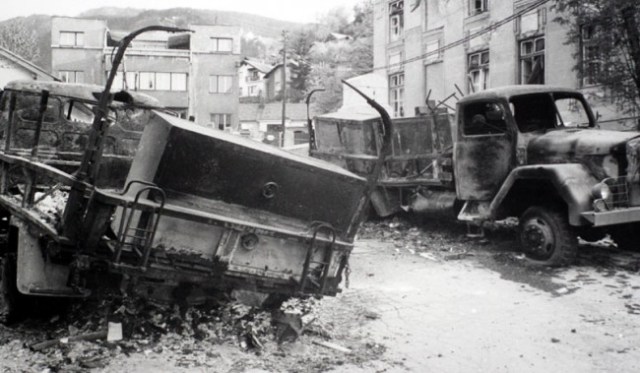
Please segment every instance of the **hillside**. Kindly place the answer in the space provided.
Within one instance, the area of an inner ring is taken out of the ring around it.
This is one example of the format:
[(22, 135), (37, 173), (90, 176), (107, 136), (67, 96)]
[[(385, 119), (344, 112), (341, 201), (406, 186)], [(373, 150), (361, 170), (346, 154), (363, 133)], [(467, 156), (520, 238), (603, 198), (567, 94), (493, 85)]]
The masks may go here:
[[(282, 30), (293, 30), (306, 27), (304, 24), (278, 20), (258, 15), (236, 12), (194, 9), (190, 8), (175, 8), (163, 10), (150, 10), (131, 8), (102, 7), (79, 13), (78, 17), (106, 20), (109, 28), (113, 30), (132, 30), (149, 25), (156, 24), (184, 27), (190, 24), (213, 25), (232, 25), (241, 27), (244, 35), (250, 35), (263, 39), (279, 39)], [(0, 22), (0, 28), (10, 23), (19, 23), (24, 32), (34, 32), (36, 43), (33, 47), (38, 49), (39, 57), (33, 62), (49, 71), (51, 67), (51, 53), (50, 49), (51, 41), (51, 15), (33, 15), (26, 17), (19, 17)]]

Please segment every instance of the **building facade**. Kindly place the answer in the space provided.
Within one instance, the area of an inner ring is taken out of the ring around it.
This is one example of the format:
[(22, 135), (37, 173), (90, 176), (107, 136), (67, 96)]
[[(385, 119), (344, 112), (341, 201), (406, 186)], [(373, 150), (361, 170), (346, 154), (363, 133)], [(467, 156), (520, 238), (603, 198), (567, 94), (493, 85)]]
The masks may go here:
[[(574, 44), (567, 44), (567, 26), (557, 23), (551, 1), (524, 0), (387, 0), (374, 3), (374, 71), (385, 76), (388, 86), (388, 102), (395, 117), (412, 116), (416, 107), (425, 106), (427, 100), (437, 102), (446, 100), (445, 104), (454, 108), (456, 97), (494, 87), (518, 84), (550, 84), (580, 89), (584, 91), (600, 115), (607, 119), (617, 114), (602, 97), (602, 91), (595, 87), (593, 75), (597, 73), (597, 64), (589, 60), (588, 35), (584, 33), (579, 48)], [(582, 79), (575, 70), (576, 58), (583, 62)]]
[[(186, 118), (192, 118), (200, 124), (222, 129), (238, 127), (238, 80), (237, 71), (240, 61), (241, 30), (237, 27), (214, 25), (190, 25), (191, 33), (171, 34), (164, 32), (150, 32), (139, 35), (129, 46), (113, 85), (114, 90), (126, 89), (141, 91), (155, 97), (166, 107)], [(105, 21), (99, 20), (59, 17), (53, 17), (52, 22), (51, 38), (52, 42), (52, 71), (64, 81), (81, 83), (104, 84), (111, 67), (111, 59), (119, 40), (129, 32), (110, 31)]]

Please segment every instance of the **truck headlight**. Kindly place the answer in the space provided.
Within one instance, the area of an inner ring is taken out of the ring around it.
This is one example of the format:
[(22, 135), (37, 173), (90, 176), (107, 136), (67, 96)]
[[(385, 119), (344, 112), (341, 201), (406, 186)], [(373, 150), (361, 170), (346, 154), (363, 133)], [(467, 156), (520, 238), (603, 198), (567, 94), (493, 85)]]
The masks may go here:
[(607, 211), (612, 204), (612, 194), (611, 190), (609, 186), (603, 182), (599, 182), (593, 187), (591, 192), (594, 199), (593, 207), (596, 212)]
[(608, 185), (602, 182), (601, 183), (597, 183), (592, 189), (591, 193), (595, 200), (596, 199), (608, 200), (611, 198), (612, 194), (611, 190)]

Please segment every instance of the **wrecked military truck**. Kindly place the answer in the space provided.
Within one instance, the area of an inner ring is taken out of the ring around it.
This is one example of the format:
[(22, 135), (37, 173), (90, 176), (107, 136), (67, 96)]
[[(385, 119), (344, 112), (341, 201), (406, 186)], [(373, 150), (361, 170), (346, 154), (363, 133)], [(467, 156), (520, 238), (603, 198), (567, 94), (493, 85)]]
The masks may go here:
[[(372, 206), (378, 215), (385, 216), (400, 210), (428, 213), (447, 209), (456, 213), (458, 219), (476, 224), (513, 217), (518, 217), (521, 247), (531, 262), (547, 265), (563, 265), (571, 263), (576, 257), (579, 236), (588, 241), (596, 241), (609, 234), (619, 247), (635, 249), (640, 246), (640, 139), (639, 132), (608, 131), (598, 127), (589, 105), (579, 92), (569, 89), (546, 86), (525, 85), (497, 88), (466, 96), (458, 101), (454, 121), (445, 111), (437, 110), (420, 117), (393, 119), (391, 129), (391, 149), (387, 155), (378, 187), (371, 199)], [(377, 117), (333, 114), (316, 118), (314, 143), (310, 145), (312, 156), (332, 162), (361, 175), (367, 175), (379, 151), (380, 134)]]
[[(125, 91), (109, 93), (117, 62), (105, 89), (95, 86), (49, 82), (16, 82), (6, 86), (1, 103), (0, 191), (2, 282), (4, 308), (10, 318), (35, 299), (88, 296), (96, 288), (108, 283), (140, 296), (175, 302), (200, 302), (224, 292), (242, 289), (277, 295), (335, 295), (348, 267), (349, 254), (375, 179), (368, 180), (327, 162), (286, 152), (276, 148), (216, 130), (205, 128), (167, 113), (147, 96)], [(122, 57), (122, 47), (114, 61)]]

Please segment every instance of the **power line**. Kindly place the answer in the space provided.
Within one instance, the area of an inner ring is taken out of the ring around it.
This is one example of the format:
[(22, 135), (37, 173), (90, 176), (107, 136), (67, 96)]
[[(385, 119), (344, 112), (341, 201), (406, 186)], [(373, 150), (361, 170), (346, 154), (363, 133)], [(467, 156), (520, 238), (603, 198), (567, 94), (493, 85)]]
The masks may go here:
[(550, 0), (540, 0), (499, 21), (495, 22), (484, 28), (448, 44), (437, 49), (409, 59), (401, 61), (396, 63), (372, 68), (368, 71), (384, 70), (394, 68), (399, 68), (409, 63), (423, 60), (434, 55), (438, 55), (443, 52), (466, 43), (472, 39), (484, 34), (491, 32), (508, 23), (514, 20), (520, 16), (531, 11), (548, 2)]

